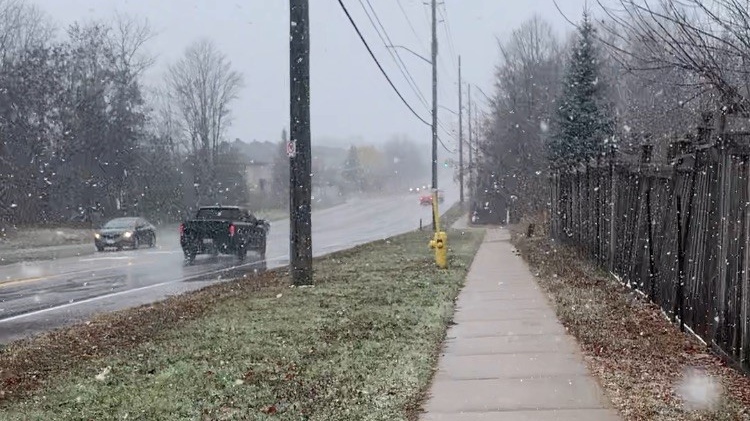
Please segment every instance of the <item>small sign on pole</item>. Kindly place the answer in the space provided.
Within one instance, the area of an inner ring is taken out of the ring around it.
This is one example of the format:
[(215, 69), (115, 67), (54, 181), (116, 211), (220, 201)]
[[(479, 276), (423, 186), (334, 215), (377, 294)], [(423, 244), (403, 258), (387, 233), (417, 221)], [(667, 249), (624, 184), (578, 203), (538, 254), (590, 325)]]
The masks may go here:
[(288, 140), (286, 146), (286, 151), (289, 158), (294, 158), (296, 155), (296, 141), (290, 140)]

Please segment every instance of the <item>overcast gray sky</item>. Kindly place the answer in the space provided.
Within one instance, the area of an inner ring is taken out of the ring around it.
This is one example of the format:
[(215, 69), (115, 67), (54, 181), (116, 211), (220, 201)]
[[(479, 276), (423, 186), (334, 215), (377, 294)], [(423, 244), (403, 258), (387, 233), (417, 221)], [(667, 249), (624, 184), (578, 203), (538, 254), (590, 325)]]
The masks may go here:
[[(111, 17), (115, 11), (148, 17), (158, 35), (148, 46), (149, 51), (158, 56), (158, 61), (148, 74), (147, 83), (154, 85), (161, 83), (166, 66), (178, 59), (188, 44), (201, 37), (210, 37), (231, 60), (234, 67), (244, 75), (246, 85), (239, 99), (233, 106), (234, 122), (227, 135), (245, 140), (277, 140), (289, 121), (288, 44), (288, 0), (35, 0), (61, 26), (77, 21)], [(420, 142), (429, 143), (430, 130), (409, 112), (388, 85), (367, 53), (336, 0), (311, 0), (311, 74), (313, 142), (360, 137), (366, 142), (379, 143), (396, 134), (405, 134)], [(461, 54), (464, 80), (480, 87), (490, 95), (492, 87), (493, 70), (498, 56), (496, 39), (503, 37), (536, 12), (548, 21), (562, 34), (573, 29), (556, 9), (552, 0), (444, 0), (440, 8), (447, 21), (439, 23), (439, 104), (457, 110), (456, 54)], [(398, 0), (370, 0), (394, 44), (405, 45), (429, 58), (429, 6), (422, 0), (399, 0), (409, 18), (401, 11)], [(429, 120), (429, 111), (402, 76), (368, 19), (359, 0), (344, 1), (375, 53), (406, 99), (424, 119)], [(430, 101), (430, 70), (428, 64), (402, 50), (401, 56), (425, 98)], [(586, 0), (558, 0), (566, 15), (578, 18)], [(441, 108), (440, 117), (446, 129), (455, 130), (458, 118)], [(456, 142), (441, 130), (441, 136), (451, 148)], [(448, 32), (452, 38), (453, 49), (448, 40)], [(481, 104), (481, 94), (474, 97)]]

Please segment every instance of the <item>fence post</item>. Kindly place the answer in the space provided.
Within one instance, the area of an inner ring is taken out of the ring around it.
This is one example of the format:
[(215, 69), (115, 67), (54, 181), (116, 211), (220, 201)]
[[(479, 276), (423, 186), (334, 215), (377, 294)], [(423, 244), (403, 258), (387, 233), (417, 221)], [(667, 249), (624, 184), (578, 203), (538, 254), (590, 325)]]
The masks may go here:
[[(680, 324), (680, 330), (685, 331), (685, 285), (687, 276), (686, 257), (688, 250), (688, 245), (692, 245), (690, 234), (693, 217), (693, 202), (695, 198), (696, 180), (698, 173), (698, 168), (702, 154), (696, 147), (692, 147), (693, 163), (690, 173), (688, 188), (687, 206), (685, 208), (683, 218), (682, 205), (682, 197), (680, 193), (677, 193), (677, 208), (679, 216), (677, 220), (678, 233), (677, 242), (677, 262), (679, 271), (678, 282), (673, 313), (677, 316), (677, 310), (679, 310)], [(684, 153), (681, 153), (679, 157), (673, 162), (675, 181), (679, 175), (678, 172), (684, 163)], [(680, 143), (680, 147), (685, 149), (681, 152), (687, 152), (690, 141)], [(700, 140), (708, 136), (708, 132), (699, 130), (699, 145)], [(696, 312), (693, 301), (691, 304), (692, 314)]]
[[(652, 176), (646, 170), (646, 184), (645, 182), (646, 197), (647, 243), (648, 248), (649, 292), (649, 297), (652, 302), (656, 302), (656, 274), (654, 256), (653, 220), (652, 213), (652, 200), (651, 196), (652, 184)], [(652, 160), (653, 145), (649, 144), (642, 144), (642, 152), (641, 163), (647, 170)]]
[(724, 334), (723, 328), (726, 324), (727, 278), (728, 240), (728, 219), (729, 215), (727, 203), (728, 194), (727, 190), (732, 185), (729, 181), (731, 168), (730, 156), (727, 142), (725, 137), (726, 113), (721, 112), (719, 116), (718, 127), (719, 167), (720, 172), (719, 179), (719, 249), (717, 253), (718, 276), (719, 282), (714, 305), (716, 312), (713, 319), (713, 327), (712, 338), (715, 342), (720, 333), (722, 341)]
[(596, 161), (596, 171), (594, 175), (594, 180), (596, 180), (596, 186), (594, 198), (594, 214), (596, 225), (594, 240), (596, 241), (596, 264), (601, 266), (604, 262), (604, 239), (602, 233), (602, 225), (604, 225), (604, 220), (603, 216), (604, 212), (602, 208), (602, 198), (604, 195), (602, 181), (602, 156), (597, 154)]
[(684, 332), (684, 295), (685, 273), (684, 267), (685, 253), (685, 246), (684, 242), (685, 238), (684, 233), (682, 209), (682, 199), (680, 194), (676, 194), (677, 225), (677, 244), (678, 276), (678, 280), (676, 288), (676, 297), (673, 309), (673, 316), (676, 320), (679, 316), (680, 324), (680, 330)]
[(611, 143), (609, 150), (609, 176), (610, 180), (609, 227), (609, 238), (608, 261), (608, 269), (611, 273), (614, 272), (614, 262), (616, 251), (616, 211), (617, 189), (617, 179), (615, 169), (615, 157), (616, 147), (614, 143)]
[(747, 368), (748, 364), (748, 356), (750, 345), (750, 326), (747, 319), (750, 315), (750, 298), (748, 295), (750, 291), (750, 202), (750, 162), (750, 156), (745, 155), (743, 161), (743, 171), (745, 178), (745, 202), (743, 220), (744, 225), (743, 252), (743, 260), (741, 282), (741, 307), (740, 311), (741, 315), (741, 330), (742, 338), (740, 348), (740, 362), (743, 368)]

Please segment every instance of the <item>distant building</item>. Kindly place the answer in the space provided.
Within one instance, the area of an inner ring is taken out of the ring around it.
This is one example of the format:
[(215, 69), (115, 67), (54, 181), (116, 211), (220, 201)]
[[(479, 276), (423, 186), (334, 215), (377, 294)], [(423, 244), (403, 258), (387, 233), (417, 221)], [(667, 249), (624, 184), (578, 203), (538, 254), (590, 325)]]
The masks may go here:
[(274, 156), (278, 147), (276, 143), (267, 141), (263, 142), (255, 141), (247, 143), (237, 139), (229, 145), (229, 151), (236, 161), (241, 161), (243, 164), (243, 169), (249, 193), (263, 193), (269, 190), (273, 176), (273, 164)]

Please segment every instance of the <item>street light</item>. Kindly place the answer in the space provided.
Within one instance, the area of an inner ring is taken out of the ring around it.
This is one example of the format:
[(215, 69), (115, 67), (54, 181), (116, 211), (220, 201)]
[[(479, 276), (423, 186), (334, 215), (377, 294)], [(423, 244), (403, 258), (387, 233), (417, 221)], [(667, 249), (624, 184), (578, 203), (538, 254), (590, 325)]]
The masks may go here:
[(428, 59), (418, 53), (407, 47), (400, 45), (388, 45), (385, 47), (394, 49), (399, 48), (403, 49), (411, 53), (429, 64), (433, 63)]

